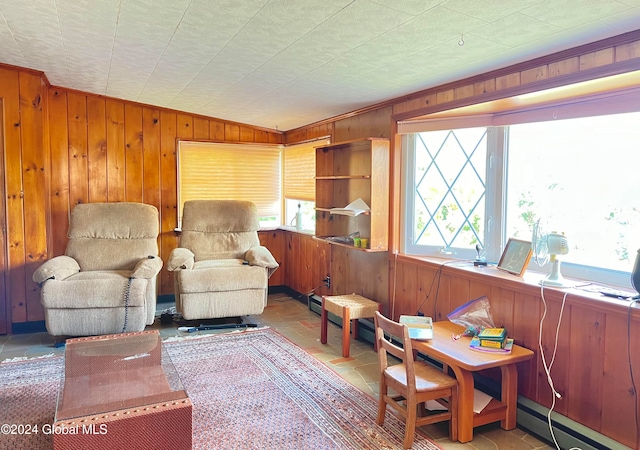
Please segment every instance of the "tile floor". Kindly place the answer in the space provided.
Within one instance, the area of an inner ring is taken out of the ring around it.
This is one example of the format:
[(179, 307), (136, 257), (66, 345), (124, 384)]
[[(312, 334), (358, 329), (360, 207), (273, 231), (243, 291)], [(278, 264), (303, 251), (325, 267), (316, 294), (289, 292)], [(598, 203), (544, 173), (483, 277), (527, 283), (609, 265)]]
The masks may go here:
[[(322, 361), (353, 384), (377, 398), (378, 382), (377, 356), (370, 343), (351, 339), (350, 358), (342, 358), (341, 328), (329, 322), (328, 339), (327, 345), (320, 344), (320, 316), (309, 310), (306, 304), (285, 294), (269, 295), (268, 305), (260, 316), (248, 316), (244, 321), (262, 326), (270, 326)], [(476, 428), (473, 441), (465, 444), (451, 442), (448, 438), (448, 429), (446, 422), (421, 428), (424, 432), (446, 450), (460, 450), (465, 449), (486, 450), (493, 449), (502, 450), (553, 449), (549, 445), (524, 430), (518, 428), (510, 431), (501, 430), (498, 423)], [(55, 347), (55, 340), (46, 333), (33, 333), (0, 336), (0, 362), (11, 358), (34, 357), (47, 354), (63, 354), (64, 347)], [(155, 324), (147, 329), (158, 328), (163, 338), (186, 335), (189, 333), (178, 331), (176, 324), (162, 325), (157, 319)], [(173, 305), (160, 304), (158, 308), (158, 316), (163, 309)], [(215, 333), (224, 331), (197, 331), (197, 333)]]

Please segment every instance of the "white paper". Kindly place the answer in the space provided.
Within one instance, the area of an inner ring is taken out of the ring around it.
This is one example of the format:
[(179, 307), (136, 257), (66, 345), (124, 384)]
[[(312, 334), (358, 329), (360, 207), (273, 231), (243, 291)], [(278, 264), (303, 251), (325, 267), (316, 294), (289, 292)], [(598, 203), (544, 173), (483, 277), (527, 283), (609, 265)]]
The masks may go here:
[[(478, 414), (489, 404), (492, 399), (492, 397), (474, 388), (474, 402), (473, 409), (474, 413)], [(438, 402), (434, 400), (428, 400), (425, 404), (426, 408), (430, 411), (438, 411), (447, 410), (447, 408)]]
[(333, 208), (330, 210), (330, 214), (336, 214), (354, 216), (370, 211), (369, 206), (360, 198), (358, 198), (345, 207), (343, 208)]
[(447, 410), (447, 408), (437, 401), (433, 400), (428, 400), (425, 404), (427, 410), (432, 411), (443, 411)]
[(474, 402), (473, 409), (474, 413), (479, 413), (489, 404), (492, 399), (492, 397), (487, 394), (476, 389), (474, 389)]

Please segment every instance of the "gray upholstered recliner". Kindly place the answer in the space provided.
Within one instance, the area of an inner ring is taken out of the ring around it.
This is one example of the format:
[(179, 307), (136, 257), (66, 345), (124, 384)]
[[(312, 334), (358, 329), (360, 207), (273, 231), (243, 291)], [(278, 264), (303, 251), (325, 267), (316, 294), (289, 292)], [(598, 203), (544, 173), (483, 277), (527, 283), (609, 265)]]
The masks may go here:
[(99, 203), (79, 204), (72, 210), (68, 235), (69, 239), (64, 256), (57, 256), (47, 261), (34, 272), (32, 280), (41, 285), (41, 302), (44, 306), (46, 327), (50, 335), (82, 336), (140, 331), (154, 322), (156, 305), (156, 279), (163, 262), (158, 256), (159, 217), (156, 207), (147, 204), (122, 202), (118, 203)]
[(268, 278), (278, 268), (278, 264), (266, 247), (260, 246), (257, 232), (260, 228), (256, 206), (252, 202), (228, 200), (196, 200), (184, 202), (180, 246), (172, 251), (166, 268), (175, 273), (174, 284), (177, 309), (186, 320), (235, 317), (253, 314), (261, 314), (267, 302)]

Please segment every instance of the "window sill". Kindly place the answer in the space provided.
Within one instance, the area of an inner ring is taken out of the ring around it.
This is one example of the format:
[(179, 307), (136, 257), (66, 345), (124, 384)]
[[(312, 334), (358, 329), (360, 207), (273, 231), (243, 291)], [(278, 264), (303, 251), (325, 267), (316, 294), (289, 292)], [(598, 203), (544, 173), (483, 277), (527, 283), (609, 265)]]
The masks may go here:
[[(314, 236), (314, 234), (312, 231), (302, 230), (298, 230), (292, 226), (274, 226), (272, 227), (268, 227), (260, 228), (259, 232), (267, 232), (280, 230), (285, 231), (293, 232), (307, 235)], [(173, 231), (178, 237), (181, 233), (182, 229), (177, 227)]]
[[(544, 293), (545, 298), (553, 301), (562, 300), (566, 292), (567, 296), (567, 303), (587, 306), (591, 309), (595, 309), (610, 313), (614, 311), (626, 315), (631, 304), (636, 311), (632, 315), (640, 320), (640, 302), (631, 300), (607, 297), (597, 292), (590, 292), (584, 289), (590, 286), (599, 286), (619, 289), (616, 287), (603, 285), (599, 283), (593, 283), (587, 280), (567, 279), (576, 283), (576, 287), (568, 288), (563, 288), (547, 286), (541, 287), (539, 283), (546, 275), (542, 273), (528, 271), (521, 277), (500, 270), (491, 264), (485, 267), (479, 266), (474, 266), (472, 261), (468, 260), (453, 260), (455, 259), (412, 255), (397, 255), (397, 262), (425, 267), (441, 271), (445, 274), (464, 277), (468, 279), (529, 295), (539, 297)], [(392, 255), (392, 261), (396, 260), (396, 256)]]
[(278, 230), (292, 232), (310, 236), (314, 236), (314, 232), (309, 230), (299, 230), (294, 226), (281, 225), (281, 226), (274, 227), (269, 229), (262, 229), (259, 231), (271, 231)]

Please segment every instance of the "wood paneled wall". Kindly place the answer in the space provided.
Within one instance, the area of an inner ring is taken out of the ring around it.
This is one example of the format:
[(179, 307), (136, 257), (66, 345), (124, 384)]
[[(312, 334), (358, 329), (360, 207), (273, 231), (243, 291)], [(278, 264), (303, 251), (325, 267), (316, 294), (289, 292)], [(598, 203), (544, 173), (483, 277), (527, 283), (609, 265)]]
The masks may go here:
[[(270, 279), (270, 286), (284, 285), (301, 294), (334, 295), (348, 293), (357, 293), (383, 303), (384, 309), (388, 309), (387, 296), (388, 292), (387, 275), (380, 270), (387, 267), (387, 252), (371, 253), (353, 250), (339, 246), (334, 246), (324, 240), (319, 240), (308, 234), (284, 230), (259, 232), (261, 244), (269, 248), (280, 266)], [(326, 289), (323, 281), (329, 275), (331, 279), (331, 289)]]
[[(544, 289), (544, 299), (535, 278), (526, 281), (493, 268), (477, 268), (459, 263), (445, 266), (431, 258), (422, 260), (400, 256), (390, 264), (390, 278), (398, 280), (394, 292), (392, 284), (392, 301), (393, 317), (397, 320), (401, 314), (416, 314), (417, 309), (439, 320), (445, 320), (448, 313), (469, 300), (483, 296), (489, 297), (492, 316), (496, 325), (505, 327), (518, 344), (533, 350), (537, 357), (532, 361), (519, 364), (519, 394), (547, 407), (551, 406), (552, 396), (539, 348), (540, 332), (547, 365), (554, 361), (550, 371), (555, 388), (563, 396), (556, 400), (555, 411), (632, 448), (637, 448), (635, 412), (640, 407), (630, 374), (629, 357), (635, 374), (640, 374), (640, 360), (636, 344), (640, 339), (640, 308), (629, 309), (628, 302), (597, 299), (595, 295), (573, 290), (564, 298), (565, 291)], [(556, 330), (560, 320), (556, 357), (552, 354), (556, 344)], [(545, 319), (541, 330), (540, 324), (544, 313)]]
[[(0, 98), (4, 105), (4, 150), (6, 166), (2, 172), (6, 180), (6, 207), (7, 215), (6, 250), (7, 260), (0, 258), (8, 283), (2, 290), (10, 319), (12, 323), (43, 320), (44, 314), (39, 299), (39, 287), (31, 281), (31, 274), (45, 259), (65, 253), (70, 212), (77, 203), (130, 201), (151, 204), (159, 209), (161, 226), (159, 242), (160, 256), (166, 261), (170, 252), (177, 244), (177, 237), (173, 231), (177, 224), (176, 144), (178, 139), (189, 139), (237, 142), (280, 143), (285, 139), (282, 133), (195, 115), (59, 88), (48, 86), (42, 74), (24, 69), (0, 65)], [(160, 281), (160, 294), (171, 294), (173, 289), (172, 275), (163, 268)]]
[(3, 198), (6, 202), (6, 217), (3, 223), (3, 229), (6, 240), (2, 249), (6, 256), (3, 260), (6, 283), (2, 292), (4, 300), (1, 304), (7, 317), (14, 322), (23, 322), (43, 319), (43, 311), (39, 301), (39, 293), (36, 285), (30, 281), (33, 271), (47, 256), (48, 186), (46, 179), (49, 169), (47, 125), (45, 119), (47, 87), (39, 73), (0, 66), (0, 95), (4, 108), (3, 126), (4, 142)]
[(6, 236), (6, 217), (5, 200), (6, 196), (5, 191), (5, 176), (4, 163), (5, 159), (4, 142), (4, 107), (2, 98), (0, 98), (0, 228), (1, 226), (0, 239), (0, 295), (4, 296), (0, 303), (0, 334), (7, 334), (9, 325), (8, 314), (8, 306), (6, 302), (6, 280), (7, 276), (6, 271), (7, 266), (6, 255), (6, 247), (7, 243)]

